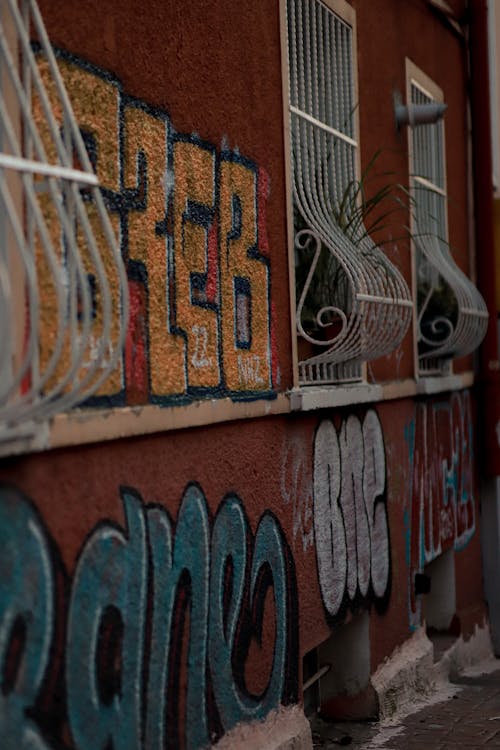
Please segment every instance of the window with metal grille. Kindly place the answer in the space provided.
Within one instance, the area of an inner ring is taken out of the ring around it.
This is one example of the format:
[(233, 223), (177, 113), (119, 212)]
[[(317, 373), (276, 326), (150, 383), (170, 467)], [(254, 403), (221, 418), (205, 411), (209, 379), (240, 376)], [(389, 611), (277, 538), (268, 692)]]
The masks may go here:
[[(0, 439), (7, 440), (34, 429), (34, 425), (97, 394), (113, 372), (119, 381), (119, 369), (128, 313), (127, 279), (120, 252), (95, 175), (66, 92), (35, 0), (3, 0), (0, 16)], [(46, 69), (43, 78), (40, 71), (41, 60)]]
[[(359, 155), (357, 117), (355, 36), (352, 21), (343, 19), (330, 5), (319, 0), (287, 0), (287, 21), (289, 68), (289, 100), (293, 186), (295, 272), (297, 305), (296, 312), (299, 365), (299, 385), (328, 384), (362, 380), (362, 363), (389, 353), (398, 346), (406, 332), (411, 318), (411, 295), (403, 277), (369, 236), (355, 209)], [(352, 19), (353, 9), (345, 6)]]
[[(410, 169), (412, 184), (417, 304), (416, 336), (417, 342), (419, 375), (444, 375), (450, 373), (452, 358), (470, 353), (479, 345), (486, 332), (488, 314), (484, 301), (476, 288), (454, 261), (448, 241), (447, 198), (444, 121), (414, 126), (410, 132)], [(415, 78), (409, 78), (410, 105), (425, 105), (437, 101), (437, 96), (429, 91)]]

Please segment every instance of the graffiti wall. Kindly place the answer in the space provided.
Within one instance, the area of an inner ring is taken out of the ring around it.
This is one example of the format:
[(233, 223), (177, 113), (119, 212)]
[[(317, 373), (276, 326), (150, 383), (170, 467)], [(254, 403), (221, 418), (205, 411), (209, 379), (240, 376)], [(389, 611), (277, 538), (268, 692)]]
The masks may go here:
[(358, 605), (374, 599), (381, 606), (387, 601), (390, 591), (390, 544), (387, 508), (385, 451), (382, 430), (376, 411), (369, 410), (362, 420), (353, 414), (343, 420), (338, 431), (330, 420), (322, 420), (316, 432), (314, 442), (313, 482), (314, 500), (314, 527), (319, 581), (324, 605), (329, 617), (335, 619), (347, 605)]
[[(241, 499), (233, 493), (226, 496), (211, 520), (202, 488), (192, 483), (185, 489), (175, 524), (162, 506), (145, 503), (134, 488), (120, 488), (124, 525), (102, 520), (91, 532), (82, 547), (72, 579), (64, 573), (55, 544), (31, 501), (15, 489), (3, 487), (0, 493), (0, 658), (3, 676), (0, 717), (0, 732), (9, 747), (61, 748), (66, 740), (71, 748), (84, 750), (180, 747), (204, 748), (238, 722), (263, 718), (273, 707), (297, 701), (298, 614), (294, 566), (279, 520), (269, 511), (262, 515), (252, 535)], [(253, 695), (245, 686), (245, 667), (253, 638), (273, 640), (272, 648), (266, 682), (259, 695)], [(264, 604), (271, 590), (275, 635), (263, 620)]]
[[(371, 409), (339, 418), (298, 420), (291, 432), (284, 418), (249, 421), (243, 434), (222, 425), (203, 430), (145, 439), (106, 446), (82, 446), (75, 452), (28, 457), (26, 471), (1, 471), (0, 500), (0, 672), (3, 676), (0, 717), (0, 735), (21, 748), (32, 741), (48, 749), (204, 748), (239, 723), (265, 718), (272, 709), (300, 700), (301, 628), (318, 644), (329, 635), (331, 623), (343, 622), (348, 612), (372, 605), (381, 614), (390, 599), (391, 567), (386, 459), (382, 425), (376, 412)], [(281, 471), (276, 471), (276, 456), (264, 449), (275, 437), (283, 446)], [(192, 459), (203, 453), (203, 463)]]
[(474, 466), (472, 418), (470, 392), (455, 392), (450, 396), (418, 402), (416, 406), (415, 417), (409, 424), (406, 435), (410, 451), (411, 487), (410, 508), (405, 517), (407, 536), (407, 560), (409, 567), (409, 595), (410, 623), (415, 628), (421, 623), (420, 602), (415, 593), (415, 575), (422, 572), (425, 565), (431, 562), (443, 552), (449, 549), (460, 550), (468, 543), (475, 531)]
[[(273, 345), (270, 287), (269, 247), (266, 223), (266, 205), (271, 184), (265, 170), (230, 146), (222, 133), (220, 146), (203, 141), (196, 133), (178, 133), (168, 114), (126, 94), (115, 77), (67, 54), (59, 53), (59, 65), (93, 167), (98, 177), (127, 268), (131, 306), (131, 316), (124, 354), (118, 370), (104, 383), (91, 403), (109, 405), (156, 403), (170, 405), (208, 397), (242, 399), (273, 397), (278, 372)], [(39, 267), (40, 286), (44, 289), (40, 336), (40, 359), (44, 364), (51, 357), (56, 292), (47, 263)], [(50, 158), (54, 149), (40, 100), (34, 99), (34, 113)], [(39, 57), (39, 67), (61, 127), (63, 121), (45, 59)], [(98, 333), (103, 313), (89, 273), (89, 292), (94, 304), (93, 328)], [(54, 244), (59, 245), (56, 209), (47, 203), (45, 213), (53, 211)], [(86, 201), (88, 216), (99, 237), (91, 200)], [(118, 280), (110, 273), (111, 294), (118, 295)], [(103, 266), (113, 266), (106, 258), (106, 245), (102, 242)]]
[(369, 613), (362, 645), (372, 670), (409, 636), (410, 628), (421, 625), (420, 596), (415, 597), (414, 576), (447, 548), (457, 551), (457, 618), (473, 627), (483, 611), (481, 590), (469, 588), (465, 600), (460, 595), (464, 569), (480, 565), (474, 490), (470, 393), (465, 392), (447, 397), (347, 409), (329, 413), (247, 420), (244, 428), (225, 425), (36, 454), (0, 466), (0, 735), (14, 747), (36, 746), (50, 750), (114, 750), (206, 747), (239, 723), (265, 718), (272, 709), (301, 700), (301, 659), (328, 640), (335, 654), (335, 639), (361, 611)]

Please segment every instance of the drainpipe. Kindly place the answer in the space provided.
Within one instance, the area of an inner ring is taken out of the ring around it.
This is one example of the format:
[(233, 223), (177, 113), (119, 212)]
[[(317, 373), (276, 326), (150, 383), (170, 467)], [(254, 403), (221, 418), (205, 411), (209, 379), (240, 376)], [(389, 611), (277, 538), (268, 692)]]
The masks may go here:
[(478, 408), (477, 432), (480, 442), (481, 498), (481, 539), (484, 587), (488, 608), (493, 649), (496, 655), (500, 657), (500, 588), (497, 583), (500, 566), (500, 429), (497, 435), (497, 427), (500, 423), (500, 382), (495, 279), (495, 256), (493, 202), (493, 165), (489, 81), (488, 28), (488, 0), (469, 0), (469, 39), (471, 86), (474, 200), (477, 276), (478, 286), (485, 300), (490, 316), (486, 335), (479, 351)]

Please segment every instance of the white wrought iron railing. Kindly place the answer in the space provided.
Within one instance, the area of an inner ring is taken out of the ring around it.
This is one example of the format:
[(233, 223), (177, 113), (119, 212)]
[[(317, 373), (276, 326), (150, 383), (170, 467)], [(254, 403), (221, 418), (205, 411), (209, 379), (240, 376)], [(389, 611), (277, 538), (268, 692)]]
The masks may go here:
[[(319, 0), (287, 0), (291, 128), (296, 257), (307, 263), (305, 278), (299, 280), (300, 262), (296, 263), (297, 295), (298, 301), (296, 313), (299, 350), (299, 381), (302, 385), (335, 383), (360, 380), (363, 362), (388, 354), (400, 344), (409, 326), (413, 305), (408, 287), (401, 274), (370, 238), (361, 223), (354, 234), (342, 230), (339, 214), (346, 211), (352, 196), (348, 194), (356, 183), (356, 140), (352, 28)], [(304, 342), (310, 344), (310, 352), (303, 354)]]
[[(449, 248), (447, 226), (447, 198), (445, 169), (444, 126), (442, 121), (430, 124), (416, 126), (411, 130), (412, 148), (412, 176), (416, 256), (418, 306), (417, 315), (417, 334), (419, 369), (419, 375), (444, 375), (449, 373), (452, 359), (472, 352), (479, 346), (486, 332), (488, 313), (485, 302), (476, 287), (455, 262)], [(429, 104), (434, 101), (433, 97), (416, 82), (411, 81), (411, 103), (416, 105)]]
[[(127, 280), (117, 241), (93, 170), (35, 0), (2, 0), (0, 15), (0, 439), (10, 439), (32, 424), (75, 406), (95, 394), (118, 365), (122, 352), (128, 317)], [(31, 41), (34, 37), (50, 75), (50, 95), (42, 78)]]

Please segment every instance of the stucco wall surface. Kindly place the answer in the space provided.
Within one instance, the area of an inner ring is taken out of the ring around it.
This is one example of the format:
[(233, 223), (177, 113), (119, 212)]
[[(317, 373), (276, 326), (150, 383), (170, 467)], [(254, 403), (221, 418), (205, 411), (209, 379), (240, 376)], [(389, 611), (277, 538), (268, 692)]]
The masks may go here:
[[(241, 421), (6, 459), (0, 464), (0, 734), (11, 748), (37, 744), (48, 750), (121, 750), (206, 747), (237, 726), (265, 718), (272, 710), (297, 704), (302, 698), (302, 657), (328, 640), (334, 673), (336, 643), (353, 643), (366, 658), (360, 672), (367, 676), (423, 623), (426, 599), (414, 587), (445, 551), (452, 554), (455, 567), (455, 626), (467, 638), (484, 616), (480, 586), (479, 518), (474, 447), (474, 404), (470, 390), (431, 397)], [(41, 8), (127, 263), (133, 315), (120, 372), (101, 387), (92, 405), (102, 407), (155, 403), (167, 408), (204, 399), (269, 400), (292, 385), (279, 13), (278, 2), (134, 2), (109, 0), (59, 3), (41, 0)], [(467, 266), (465, 70), (461, 43), (420, 3), (384, 0), (357, 4), (362, 163), (381, 150), (381, 167), (408, 184), (407, 136), (394, 130), (392, 94), (405, 86), (405, 55), (427, 72), (444, 91), (452, 124), (447, 135), (451, 238), (460, 264)], [(368, 382), (413, 376), (412, 332), (400, 351), (367, 369)], [(387, 252), (410, 279), (411, 260), (407, 240), (399, 240), (401, 219), (390, 220)], [(41, 321), (41, 357), (50, 352), (53, 331)], [(351, 623), (366, 640), (356, 645)], [(50, 282), (41, 277), (42, 291), (50, 297)], [(38, 56), (42, 78), (47, 76), (43, 57)], [(43, 118), (35, 102), (35, 115), (43, 131)]]
[(415, 575), (448, 548), (456, 552), (456, 618), (465, 636), (484, 615), (474, 570), (479, 571), (478, 520), (470, 395), (467, 391), (444, 398), (346, 410), (302, 418), (270, 418), (152, 437), (58, 451), (7, 461), (1, 470), (0, 629), (6, 689), (4, 696), (7, 736), (18, 739), (26, 730), (46, 735), (54, 747), (65, 738), (77, 749), (102, 747), (112, 737), (116, 747), (152, 746), (166, 736), (174, 746), (202, 747), (238, 723), (263, 718), (273, 708), (300, 700), (301, 656), (330, 638), (335, 653), (335, 628), (365, 610), (369, 613), (367, 675), (422, 622), (422, 596), (414, 596)]

